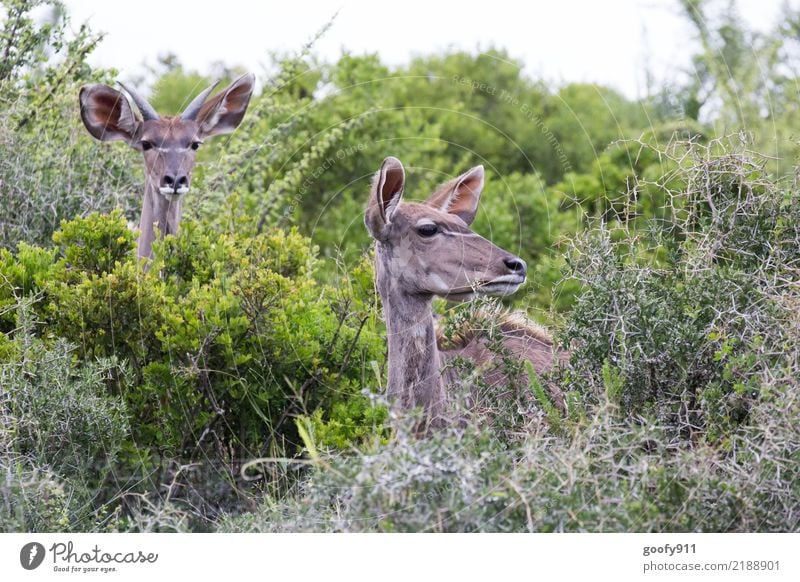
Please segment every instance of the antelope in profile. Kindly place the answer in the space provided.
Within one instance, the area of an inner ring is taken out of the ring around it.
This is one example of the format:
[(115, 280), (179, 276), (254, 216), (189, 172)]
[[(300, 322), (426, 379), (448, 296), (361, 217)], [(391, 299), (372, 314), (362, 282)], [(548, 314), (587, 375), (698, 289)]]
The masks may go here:
[[(423, 407), (427, 421), (436, 426), (446, 421), (446, 380), (457, 380), (441, 366), (456, 355), (472, 359), (480, 369), (497, 357), (478, 336), (466, 334), (459, 346), (449, 350), (440, 350), (432, 310), (432, 298), (437, 296), (453, 301), (465, 301), (479, 295), (505, 296), (516, 292), (526, 279), (526, 264), (521, 258), (501, 249), (469, 229), (475, 216), (484, 182), (484, 166), (477, 166), (440, 187), (423, 203), (402, 202), (406, 176), (402, 163), (395, 157), (387, 157), (375, 175), (364, 221), (376, 244), (376, 283), (383, 305), (388, 337), (388, 398), (404, 409)], [(515, 357), (530, 360), (537, 373), (544, 372), (565, 355), (555, 350), (552, 340), (543, 329), (505, 317), (500, 323), (503, 345)], [(493, 371), (485, 379), (490, 384), (500, 385), (506, 380), (501, 372)], [(547, 386), (556, 406), (563, 407), (563, 397), (556, 386)]]
[(241, 122), (247, 109), (254, 87), (254, 75), (246, 74), (233, 82), (224, 90), (212, 98), (208, 98), (216, 83), (204, 90), (177, 116), (162, 116), (136, 91), (119, 83), (131, 97), (141, 116), (136, 115), (132, 106), (121, 92), (102, 84), (88, 85), (81, 88), (79, 98), (82, 121), (91, 135), (101, 141), (123, 141), (143, 154), (145, 165), (145, 188), (137, 249), (139, 259), (150, 259), (157, 226), (162, 236), (177, 234), (182, 210), (182, 199), (189, 189), (196, 152), (205, 139), (213, 136), (231, 133)]

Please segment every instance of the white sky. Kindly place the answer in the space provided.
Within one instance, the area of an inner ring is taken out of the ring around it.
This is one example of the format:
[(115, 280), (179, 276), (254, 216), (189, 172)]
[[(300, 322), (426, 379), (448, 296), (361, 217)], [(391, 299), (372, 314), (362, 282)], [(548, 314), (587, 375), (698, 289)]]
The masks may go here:
[[(597, 82), (616, 87), (632, 98), (645, 94), (645, 63), (658, 80), (667, 81), (677, 78), (688, 65), (695, 42), (675, 0), (554, 0), (547, 2), (527, 0), (506, 0), (445, 2), (410, 0), (399, 2), (371, 2), (364, 0), (263, 1), (137, 0), (123, 3), (106, 0), (65, 0), (75, 26), (88, 20), (93, 30), (106, 32), (106, 37), (91, 59), (92, 64), (118, 68), (123, 79), (141, 73), (145, 62), (153, 64), (159, 54), (174, 52), (187, 67), (204, 72), (210, 63), (221, 61), (260, 73), (270, 51), (298, 51), (338, 9), (339, 14), (331, 30), (317, 43), (315, 52), (325, 60), (334, 61), (343, 48), (355, 53), (376, 52), (389, 64), (402, 64), (411, 56), (453, 47), (475, 51), (495, 46), (507, 48), (512, 56), (524, 60), (527, 74), (555, 82), (582, 81)], [(739, 13), (749, 26), (765, 31), (775, 24), (783, 0), (736, 0)]]

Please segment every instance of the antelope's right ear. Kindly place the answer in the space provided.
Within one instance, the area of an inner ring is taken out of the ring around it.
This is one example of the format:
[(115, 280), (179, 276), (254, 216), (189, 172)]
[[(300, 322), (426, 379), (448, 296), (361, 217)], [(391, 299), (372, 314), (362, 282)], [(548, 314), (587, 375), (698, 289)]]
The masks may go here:
[(96, 84), (83, 86), (80, 90), (79, 96), (81, 117), (85, 126), (91, 135), (100, 141), (112, 141), (117, 140), (131, 142), (136, 134), (139, 124), (127, 99), (122, 93), (106, 85)]
[(381, 240), (386, 226), (390, 224), (392, 215), (401, 201), (404, 187), (405, 177), (403, 165), (396, 157), (386, 157), (381, 167), (374, 177), (368, 205), (365, 215), (365, 224), (373, 238)]
[[(247, 109), (254, 89), (255, 77), (252, 73), (248, 73), (233, 81), (230, 86), (214, 97), (203, 103), (197, 114), (187, 116), (190, 118), (196, 118), (200, 125), (200, 135), (204, 138), (233, 132), (242, 121)], [(181, 117), (186, 117), (188, 112), (184, 112)], [(187, 109), (191, 109), (191, 104)]]

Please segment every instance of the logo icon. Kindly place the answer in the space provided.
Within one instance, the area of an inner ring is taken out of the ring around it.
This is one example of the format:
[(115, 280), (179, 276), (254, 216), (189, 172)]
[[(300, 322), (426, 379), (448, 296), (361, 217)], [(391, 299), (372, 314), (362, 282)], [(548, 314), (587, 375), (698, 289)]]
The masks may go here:
[(45, 549), (43, 545), (37, 542), (30, 542), (23, 546), (20, 552), (20, 562), (23, 568), (27, 570), (33, 570), (40, 566), (45, 557)]

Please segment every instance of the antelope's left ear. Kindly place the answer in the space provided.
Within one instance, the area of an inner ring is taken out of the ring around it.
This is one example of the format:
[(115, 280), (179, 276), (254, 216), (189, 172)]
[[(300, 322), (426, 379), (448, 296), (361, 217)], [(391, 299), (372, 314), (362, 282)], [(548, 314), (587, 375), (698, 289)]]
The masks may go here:
[(200, 126), (201, 137), (209, 137), (233, 132), (241, 122), (245, 114), (251, 98), (254, 86), (255, 78), (251, 72), (232, 82), (225, 90), (203, 104), (198, 113), (196, 119)]
[(474, 220), (484, 183), (484, 166), (478, 165), (455, 179), (440, 187), (426, 202), (431, 207), (459, 216), (468, 226)]
[(405, 180), (404, 168), (399, 159), (390, 156), (384, 159), (380, 169), (374, 176), (369, 200), (365, 215), (365, 224), (374, 239), (383, 240), (386, 227), (390, 224), (392, 216), (400, 203), (403, 195)]

